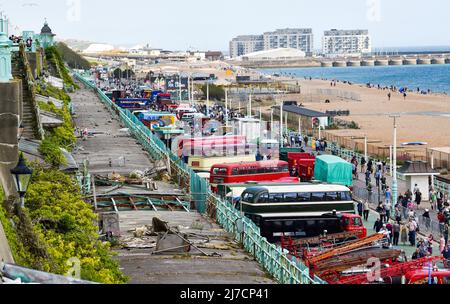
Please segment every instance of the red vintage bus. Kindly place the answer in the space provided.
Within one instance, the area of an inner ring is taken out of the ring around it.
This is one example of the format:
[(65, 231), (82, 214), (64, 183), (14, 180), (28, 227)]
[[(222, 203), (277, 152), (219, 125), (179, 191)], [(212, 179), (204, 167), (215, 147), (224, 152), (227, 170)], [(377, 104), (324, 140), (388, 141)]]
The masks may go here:
[(218, 184), (231, 184), (251, 182), (257, 182), (292, 183), (299, 183), (299, 178), (290, 176), (289, 166), (288, 162), (275, 160), (273, 161), (245, 162), (215, 165), (211, 168), (210, 175), (210, 181), (213, 191), (216, 191)]

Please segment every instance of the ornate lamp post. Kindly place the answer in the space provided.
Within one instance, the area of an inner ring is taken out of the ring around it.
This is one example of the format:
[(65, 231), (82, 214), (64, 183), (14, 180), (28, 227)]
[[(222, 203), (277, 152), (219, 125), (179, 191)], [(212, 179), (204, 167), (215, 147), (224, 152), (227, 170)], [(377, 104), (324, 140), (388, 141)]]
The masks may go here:
[(17, 166), (10, 171), (14, 178), (16, 189), (19, 195), (20, 199), (21, 208), (24, 208), (24, 198), (28, 188), (31, 178), (33, 171), (29, 168), (26, 166), (25, 161), (22, 154), (21, 153)]

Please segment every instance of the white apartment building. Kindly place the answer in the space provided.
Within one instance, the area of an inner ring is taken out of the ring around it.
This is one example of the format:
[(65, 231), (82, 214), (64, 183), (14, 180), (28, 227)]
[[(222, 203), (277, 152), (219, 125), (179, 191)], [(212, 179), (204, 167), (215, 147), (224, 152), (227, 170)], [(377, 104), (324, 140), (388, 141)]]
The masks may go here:
[(294, 29), (286, 28), (288, 29), (279, 29), (273, 32), (267, 32), (263, 34), (264, 38), (264, 50), (269, 50), (281, 48), (288, 48), (297, 49), (305, 52), (307, 56), (312, 56), (314, 46), (313, 33), (311, 28), (301, 29), (300, 28)]
[(288, 29), (279, 29), (273, 32), (267, 32), (262, 35), (245, 35), (234, 38), (230, 43), (230, 56), (233, 58), (260, 51), (264, 51), (282, 48), (290, 48), (299, 50), (305, 52), (307, 56), (312, 56), (314, 47), (313, 33), (311, 28), (303, 29)]
[(230, 56), (233, 58), (241, 56), (246, 54), (264, 50), (264, 35), (242, 35), (233, 39), (230, 43)]
[(324, 55), (328, 57), (343, 56), (359, 56), (363, 54), (370, 53), (372, 52), (372, 45), (371, 38), (369, 34), (368, 30), (339, 30), (333, 29), (329, 31), (325, 31), (322, 43), (323, 48), (322, 50)]

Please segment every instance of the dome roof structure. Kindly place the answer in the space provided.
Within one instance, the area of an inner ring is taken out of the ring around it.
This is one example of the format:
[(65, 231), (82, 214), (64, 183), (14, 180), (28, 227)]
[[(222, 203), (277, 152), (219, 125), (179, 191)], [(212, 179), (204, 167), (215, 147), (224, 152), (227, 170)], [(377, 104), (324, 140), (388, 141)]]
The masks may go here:
[(45, 34), (54, 35), (52, 32), (51, 28), (48, 25), (47, 21), (45, 21), (44, 25), (41, 30), (41, 34)]

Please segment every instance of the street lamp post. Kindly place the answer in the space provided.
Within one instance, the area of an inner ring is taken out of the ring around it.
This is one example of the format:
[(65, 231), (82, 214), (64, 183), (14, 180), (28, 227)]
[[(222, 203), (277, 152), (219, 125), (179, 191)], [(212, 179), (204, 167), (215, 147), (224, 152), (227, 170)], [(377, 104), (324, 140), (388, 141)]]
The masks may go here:
[(392, 207), (392, 211), (394, 210), (396, 203), (397, 205), (398, 194), (398, 190), (397, 169), (397, 118), (401, 116), (398, 115), (389, 116), (394, 119), (394, 123), (393, 146), (393, 165), (392, 163), (393, 169), (393, 173), (392, 192), (392, 196), (393, 200)]
[(209, 107), (210, 103), (209, 98), (209, 79), (207, 82), (207, 117), (210, 118), (210, 111)]
[(26, 166), (25, 161), (22, 154), (21, 154), (19, 158), (19, 161), (16, 167), (10, 170), (10, 171), (14, 178), (16, 189), (19, 195), (20, 199), (20, 204), (21, 208), (24, 208), (24, 198), (28, 188), (31, 178), (33, 171), (29, 168)]
[(367, 135), (364, 135), (364, 154), (365, 160), (367, 163), (368, 159), (368, 139)]
[(280, 108), (280, 136), (281, 148), (284, 148), (284, 139), (283, 135), (284, 131), (283, 126), (283, 99), (281, 99)]

